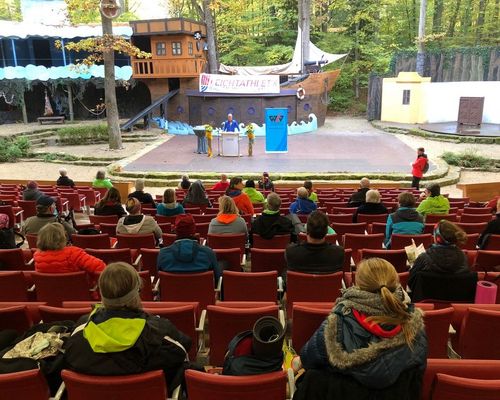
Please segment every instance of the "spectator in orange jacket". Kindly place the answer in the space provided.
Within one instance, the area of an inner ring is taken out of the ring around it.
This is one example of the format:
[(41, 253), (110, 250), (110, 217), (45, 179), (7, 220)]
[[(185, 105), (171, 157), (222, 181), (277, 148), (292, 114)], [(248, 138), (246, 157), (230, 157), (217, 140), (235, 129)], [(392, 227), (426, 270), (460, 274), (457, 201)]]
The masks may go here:
[(106, 264), (101, 260), (86, 253), (83, 249), (73, 246), (66, 246), (67, 240), (66, 234), (63, 225), (57, 222), (45, 225), (39, 232), (37, 239), (37, 250), (34, 255), (35, 267), (35, 271), (43, 273), (67, 273), (85, 271), (91, 274), (95, 274), (104, 270)]
[(412, 176), (413, 174), (412, 187), (417, 189), (419, 189), (419, 185), (424, 173), (424, 169), (428, 161), (427, 156), (423, 147), (419, 147), (417, 151), (417, 157), (416, 161), (412, 165)]
[(231, 178), (229, 187), (226, 191), (226, 195), (232, 198), (234, 201), (241, 214), (247, 214), (254, 215), (254, 209), (251, 201), (248, 195), (241, 190), (244, 188), (243, 180), (240, 176)]

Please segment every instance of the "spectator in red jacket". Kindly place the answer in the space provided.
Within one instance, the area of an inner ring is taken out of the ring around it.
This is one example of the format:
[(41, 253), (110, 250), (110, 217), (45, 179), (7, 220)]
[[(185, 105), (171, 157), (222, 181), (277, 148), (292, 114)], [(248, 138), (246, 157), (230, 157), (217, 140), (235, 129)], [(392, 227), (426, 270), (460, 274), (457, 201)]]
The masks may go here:
[(412, 187), (417, 189), (419, 189), (419, 185), (424, 173), (424, 169), (428, 161), (427, 156), (423, 147), (419, 147), (417, 151), (417, 157), (416, 161), (412, 165), (412, 176), (413, 174)]
[(221, 180), (214, 185), (211, 190), (214, 191), (226, 191), (229, 186), (229, 182), (227, 179), (227, 175), (223, 174), (221, 176)]
[(37, 239), (37, 250), (34, 255), (35, 265), (35, 271), (45, 273), (67, 273), (85, 271), (91, 274), (95, 274), (104, 270), (106, 264), (101, 260), (86, 253), (83, 249), (73, 246), (66, 246), (67, 240), (65, 230), (62, 224), (56, 222), (45, 225), (39, 232)]

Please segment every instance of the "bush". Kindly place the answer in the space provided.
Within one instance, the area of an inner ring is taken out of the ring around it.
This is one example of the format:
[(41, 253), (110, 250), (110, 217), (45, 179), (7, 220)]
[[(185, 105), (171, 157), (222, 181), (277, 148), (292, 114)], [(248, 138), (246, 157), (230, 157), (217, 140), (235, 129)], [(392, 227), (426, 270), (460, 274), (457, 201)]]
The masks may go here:
[(79, 158), (75, 156), (63, 153), (47, 153), (43, 155), (43, 160), (46, 162), (55, 161), (53, 160), (70, 161), (75, 161), (79, 160)]
[(29, 156), (30, 144), (27, 138), (23, 137), (20, 137), (15, 139), (9, 138), (0, 138), (0, 162), (13, 162), (18, 160), (20, 158)]
[(108, 133), (107, 126), (103, 124), (95, 125), (72, 127), (68, 126), (57, 131), (59, 138), (60, 144), (73, 145), (82, 145), (98, 143), (103, 142), (107, 142), (109, 138)]
[(478, 150), (471, 149), (465, 150), (459, 153), (450, 152), (448, 151), (443, 153), (441, 157), (450, 165), (458, 166), (466, 168), (477, 168), (490, 169), (495, 166), (495, 162), (492, 162), (492, 160), (478, 154), (477, 151)]

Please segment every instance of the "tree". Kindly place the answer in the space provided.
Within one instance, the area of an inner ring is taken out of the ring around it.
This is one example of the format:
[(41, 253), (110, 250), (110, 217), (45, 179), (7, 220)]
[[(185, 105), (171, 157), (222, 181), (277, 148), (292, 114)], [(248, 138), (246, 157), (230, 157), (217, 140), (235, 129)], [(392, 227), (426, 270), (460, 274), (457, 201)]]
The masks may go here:
[[(67, 16), (71, 24), (84, 24), (101, 22), (101, 17), (99, 7), (100, 0), (64, 0), (67, 6)], [(133, 19), (137, 19), (136, 15), (128, 8), (128, 1), (122, 1), (123, 7), (123, 12), (117, 19), (117, 21), (129, 21)]]
[(0, 0), (0, 20), (22, 21), (22, 17), (20, 0), (8, 1), (10, 0)]

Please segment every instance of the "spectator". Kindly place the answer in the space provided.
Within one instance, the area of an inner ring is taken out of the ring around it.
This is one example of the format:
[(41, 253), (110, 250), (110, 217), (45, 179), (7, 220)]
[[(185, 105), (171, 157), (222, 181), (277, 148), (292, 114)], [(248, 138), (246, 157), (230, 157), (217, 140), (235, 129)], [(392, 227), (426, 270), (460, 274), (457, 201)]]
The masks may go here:
[(239, 234), (243, 233), (246, 235), (248, 234), (247, 225), (244, 219), (239, 216), (238, 208), (237, 208), (233, 199), (228, 196), (223, 196), (219, 198), (219, 212), (216, 218), (212, 219), (209, 225), (208, 234)]
[[(338, 299), (331, 313), (305, 345), (300, 354), (302, 365), (306, 370), (302, 383), (298, 385), (294, 400), (314, 399), (324, 399), (327, 392), (333, 398), (343, 398), (347, 392), (350, 398), (371, 398), (375, 392), (379, 398), (397, 398), (418, 399), (427, 356), (427, 343), (422, 312), (411, 303), (409, 297), (401, 286), (395, 269), (388, 261), (378, 258), (363, 259), (356, 270), (356, 285), (344, 290)], [(416, 393), (408, 391), (411, 386)]]
[(106, 174), (104, 170), (98, 170), (96, 174), (96, 177), (92, 183), (92, 187), (97, 188), (104, 188), (109, 189), (113, 186), (110, 180), (111, 179), (106, 178)]
[(198, 180), (192, 183), (183, 201), (183, 207), (212, 207), (204, 187), (201, 181)]
[(234, 177), (230, 179), (230, 184), (225, 194), (233, 199), (240, 213), (244, 215), (246, 214), (253, 215), (254, 213), (254, 209), (251, 201), (247, 194), (243, 193), (242, 191), (244, 187), (242, 177)]
[(118, 222), (116, 232), (119, 234), (144, 234), (153, 233), (157, 241), (161, 238), (162, 234), (161, 229), (153, 217), (141, 213), (141, 203), (135, 198), (129, 198), (126, 203), (126, 209), (129, 215), (121, 218)]
[(314, 192), (313, 187), (312, 181), (308, 180), (307, 179), (304, 183), (303, 187), (307, 189), (308, 193), (309, 194), (308, 199), (311, 200), (316, 203), (318, 202), (318, 197), (316, 193)]
[(266, 191), (273, 191), (274, 193), (274, 185), (272, 181), (270, 180), (269, 173), (267, 172), (263, 172), (262, 177), (262, 179), (258, 181), (259, 190), (260, 189), (262, 189)]
[(255, 184), (254, 180), (247, 180), (245, 184), (245, 186), (242, 190), (243, 193), (247, 194), (248, 198), (249, 197), (252, 204), (261, 204), (265, 202), (265, 198), (261, 192), (255, 189)]
[(36, 201), (41, 197), (45, 195), (38, 189), (38, 183), (34, 181), (29, 181), (26, 188), (23, 192), (23, 200), (26, 201)]
[(381, 214), (387, 214), (388, 212), (387, 208), (381, 203), (381, 199), (380, 194), (377, 190), (370, 190), (366, 192), (366, 199), (365, 203), (359, 206), (356, 210), (353, 215), (353, 222), (355, 223), (359, 222), (357, 220), (358, 214), (368, 214), (372, 215)]
[(489, 222), (487, 226), (480, 236), (478, 240), (478, 245), (480, 249), (486, 246), (490, 235), (500, 235), (500, 197), (497, 203), (496, 208), (497, 212), (496, 214), (496, 218)]
[(414, 195), (409, 192), (403, 192), (398, 195), (398, 199), (399, 207), (396, 212), (392, 213), (388, 216), (386, 227), (385, 244), (386, 248), (390, 248), (390, 245), (392, 234), (413, 235), (421, 234), (424, 229), (423, 217), (415, 210), (416, 203)]
[(174, 216), (180, 214), (184, 214), (185, 212), (183, 206), (176, 201), (175, 189), (165, 189), (163, 197), (163, 203), (159, 203), (157, 206), (157, 214), (165, 216)]
[[(24, 222), (22, 229), (22, 234), (37, 234), (46, 225), (54, 222), (58, 222), (58, 218), (56, 215), (56, 205), (54, 199), (48, 196), (42, 196), (37, 200), (36, 211), (36, 215), (28, 218)], [(77, 232), (67, 221), (60, 221), (65, 230), (67, 235), (67, 241), (71, 236), (72, 234)]]
[(195, 222), (191, 214), (178, 215), (175, 222), (176, 240), (172, 245), (161, 249), (158, 257), (157, 266), (159, 271), (174, 273), (198, 273), (208, 271), (214, 271), (214, 280), (217, 283), (222, 273), (217, 261), (216, 255), (209, 247), (200, 245), (195, 235)]
[(181, 180), (178, 186), (180, 189), (187, 190), (190, 188), (191, 184), (190, 179), (189, 181), (189, 176), (186, 174), (181, 177)]
[(426, 252), (419, 255), (415, 261), (413, 267), (410, 269), (409, 286), (413, 291), (416, 275), (423, 271), (446, 274), (458, 274), (470, 271), (468, 266), (467, 257), (461, 249), (456, 246), (467, 242), (467, 234), (459, 227), (450, 221), (442, 220), (434, 227), (434, 244), (426, 250)]
[(450, 207), (449, 202), (447, 198), (440, 194), (440, 187), (437, 183), (429, 184), (425, 191), (420, 197), (424, 199), (417, 208), (418, 212), (425, 217), (428, 214), (448, 214)]
[(143, 312), (140, 296), (142, 281), (135, 269), (127, 263), (117, 262), (109, 264), (99, 277), (99, 289), (102, 301), (102, 306), (95, 308), (91, 314), (79, 319), (81, 324), (66, 341), (64, 347), (64, 368), (85, 374), (106, 376), (127, 375), (156, 370), (163, 370), (170, 396), (172, 390), (182, 382), (186, 355), (191, 346), (191, 339), (177, 329), (169, 320)]
[(287, 264), (287, 270), (304, 273), (319, 274), (325, 274), (337, 272), (342, 270), (344, 259), (344, 250), (341, 246), (333, 245), (327, 242), (325, 238), (327, 234), (329, 222), (327, 216), (320, 211), (314, 211), (309, 215), (306, 226), (307, 232), (307, 239), (305, 243), (293, 244), (289, 246), (286, 250), (285, 256)]
[(252, 224), (252, 233), (260, 235), (263, 239), (271, 239), (276, 235), (284, 235), (289, 234), (293, 235), (292, 241), (295, 241), (295, 231), (291, 220), (284, 216), (280, 215), (281, 198), (276, 193), (272, 192), (267, 196), (266, 207), (263, 211), (262, 214), (255, 219)]
[(135, 191), (129, 194), (128, 198), (134, 197), (134, 198), (138, 199), (141, 204), (146, 207), (156, 208), (156, 204), (151, 194), (149, 193), (145, 193), (144, 191), (145, 183), (144, 179), (137, 179), (135, 182)]
[(85, 271), (91, 274), (96, 274), (104, 269), (106, 265), (103, 261), (86, 253), (83, 249), (75, 246), (66, 246), (67, 242), (67, 237), (64, 227), (59, 222), (52, 222), (40, 229), (37, 238), (37, 251), (34, 253), (35, 271), (45, 273), (67, 273)]
[(290, 205), (290, 214), (309, 214), (317, 209), (317, 205), (313, 201), (308, 198), (309, 194), (306, 188), (300, 187), (297, 191), (297, 197), (295, 201)]
[(106, 216), (107, 215), (115, 215), (121, 217), (127, 215), (126, 211), (123, 209), (120, 192), (116, 188), (112, 187), (106, 192), (104, 197), (94, 206), (94, 214)]
[(428, 160), (427, 156), (423, 147), (417, 148), (417, 157), (416, 161), (412, 165), (412, 177), (413, 175), (412, 184), (412, 188), (419, 190), (419, 185), (425, 171), (426, 166), (428, 166)]
[(366, 192), (371, 189), (370, 188), (370, 182), (368, 178), (365, 177), (360, 180), (360, 188), (356, 193), (352, 194), (348, 202), (348, 206), (351, 207), (358, 207), (364, 203), (366, 199)]
[(221, 180), (214, 185), (212, 189), (212, 191), (223, 191), (225, 192), (229, 186), (229, 182), (227, 179), (227, 175), (223, 174), (221, 176)]
[(59, 186), (71, 187), (72, 188), (75, 186), (74, 181), (67, 176), (67, 171), (65, 168), (61, 168), (59, 171), (60, 176), (57, 180), (56, 185)]

